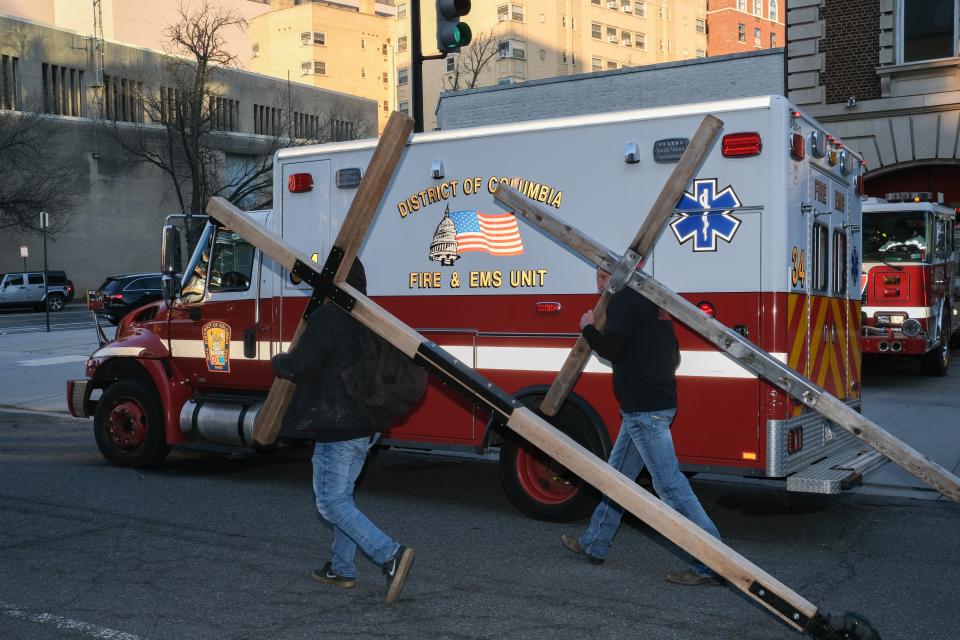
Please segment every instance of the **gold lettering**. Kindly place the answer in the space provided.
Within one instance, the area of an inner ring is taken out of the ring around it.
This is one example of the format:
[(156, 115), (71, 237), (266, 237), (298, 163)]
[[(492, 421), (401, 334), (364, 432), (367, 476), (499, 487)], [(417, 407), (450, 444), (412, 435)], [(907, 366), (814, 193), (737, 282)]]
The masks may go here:
[(497, 188), (497, 176), (491, 176), (488, 180), (487, 185), (487, 189), (490, 194), (495, 193)]
[(492, 280), (493, 284), (493, 287), (498, 288), (502, 285), (502, 272), (498, 270), (493, 272), (493, 276)]
[(551, 205), (558, 209), (560, 208), (562, 197), (562, 191), (558, 191), (555, 197), (556, 198), (551, 201)]
[(463, 183), (463, 193), (466, 195), (473, 195), (473, 182), (471, 178), (466, 178)]
[(457, 190), (458, 180), (451, 180), (450, 183), (449, 183), (452, 189), (452, 197), (456, 198), (457, 196)]
[(405, 201), (401, 201), (397, 203), (398, 212), (403, 219), (408, 215), (409, 211), (409, 207)]
[(446, 200), (450, 198), (450, 183), (445, 183), (440, 186), (440, 195), (443, 200)]
[(439, 201), (438, 191), (437, 187), (431, 187), (427, 189), (428, 203), (430, 204), (434, 204)]
[(549, 189), (547, 185), (541, 185), (538, 197), (537, 196), (537, 201), (541, 203), (545, 203), (547, 199), (547, 196)]

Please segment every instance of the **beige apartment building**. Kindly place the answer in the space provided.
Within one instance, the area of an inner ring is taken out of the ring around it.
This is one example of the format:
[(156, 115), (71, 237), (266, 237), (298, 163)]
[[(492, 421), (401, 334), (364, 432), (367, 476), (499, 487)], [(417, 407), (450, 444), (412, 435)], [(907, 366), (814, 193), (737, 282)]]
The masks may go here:
[[(504, 84), (707, 56), (706, 0), (529, 0), (514, 2), (477, 0), (464, 20), (473, 30), (473, 44), (457, 54), (424, 63), (424, 130), (435, 129), (437, 100), (441, 91)], [(380, 128), (393, 109), (411, 113), (409, 8), (407, 0), (272, 0), (270, 12), (251, 18), (252, 71), (291, 79), (376, 100), (380, 106)], [(422, 0), (423, 54), (436, 54), (433, 0)], [(476, 53), (482, 48), (486, 51), (477, 61)]]

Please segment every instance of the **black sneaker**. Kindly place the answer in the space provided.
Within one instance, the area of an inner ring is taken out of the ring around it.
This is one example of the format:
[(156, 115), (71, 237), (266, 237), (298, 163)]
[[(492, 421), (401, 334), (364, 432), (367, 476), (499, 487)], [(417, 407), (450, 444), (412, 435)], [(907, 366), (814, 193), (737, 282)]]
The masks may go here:
[(393, 603), (399, 596), (403, 588), (408, 573), (414, 558), (415, 550), (401, 545), (394, 557), (383, 565), (383, 572), (387, 579), (388, 590), (386, 595), (385, 602), (389, 604)]
[(333, 571), (331, 563), (327, 562), (322, 568), (314, 570), (311, 574), (311, 578), (317, 582), (324, 584), (328, 584), (344, 588), (352, 588), (356, 585), (356, 581), (354, 577), (342, 576)]

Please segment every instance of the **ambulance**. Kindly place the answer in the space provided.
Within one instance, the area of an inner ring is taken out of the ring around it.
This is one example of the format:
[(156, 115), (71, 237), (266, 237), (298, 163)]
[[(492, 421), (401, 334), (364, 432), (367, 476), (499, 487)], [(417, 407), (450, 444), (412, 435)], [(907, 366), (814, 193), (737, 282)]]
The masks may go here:
[[(370, 295), (376, 302), (528, 406), (537, 407), (577, 337), (579, 316), (597, 302), (594, 268), (495, 204), (492, 194), (504, 183), (619, 253), (639, 227), (704, 116), (710, 113), (725, 122), (721, 136), (685, 192), (644, 268), (658, 280), (853, 407), (860, 406), (861, 163), (857, 155), (781, 96), (750, 98), (412, 135), (361, 249)], [(110, 463), (134, 467), (160, 463), (171, 447), (240, 453), (257, 451), (251, 436), (253, 421), (273, 380), (269, 358), (287, 349), (312, 292), (307, 285), (255, 249), (236, 232), (209, 221), (177, 287), (165, 300), (134, 311), (120, 323), (116, 339), (102, 345), (86, 362), (86, 379), (68, 382), (68, 403), (74, 416), (92, 416), (96, 442)], [(835, 493), (857, 482), (883, 459), (844, 431), (749, 372), (678, 323), (681, 358), (678, 373), (679, 408), (672, 432), (684, 470), (784, 480), (788, 490)], [(595, 496), (577, 478), (496, 423), (487, 413), (434, 379), (418, 409), (385, 433), (385, 446), (496, 457), (504, 492), (520, 510), (539, 519), (571, 519), (587, 513)], [(275, 158), (274, 209), (249, 215), (294, 248), (323, 263), (350, 205), (377, 141), (363, 140), (281, 150)], [(593, 357), (552, 424), (605, 459), (621, 424), (608, 362)]]
[(960, 322), (957, 317), (958, 281), (958, 256), (954, 241), (955, 209), (942, 205), (942, 193), (936, 199), (931, 192), (889, 193), (885, 198), (867, 198), (863, 204), (863, 260), (861, 282), (864, 320), (862, 344), (863, 353), (872, 357), (908, 356), (919, 359), (924, 372), (933, 376), (945, 376), (949, 365), (951, 346), (956, 346), (960, 335)]

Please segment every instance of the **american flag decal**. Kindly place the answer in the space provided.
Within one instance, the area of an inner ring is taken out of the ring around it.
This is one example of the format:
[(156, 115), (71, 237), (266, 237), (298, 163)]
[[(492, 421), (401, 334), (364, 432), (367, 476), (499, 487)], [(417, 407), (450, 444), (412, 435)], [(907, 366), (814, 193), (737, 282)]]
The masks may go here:
[(523, 253), (523, 247), (516, 218), (512, 213), (486, 214), (475, 211), (456, 211), (449, 214), (455, 226), (458, 252), (478, 251), (500, 256), (519, 255)]

